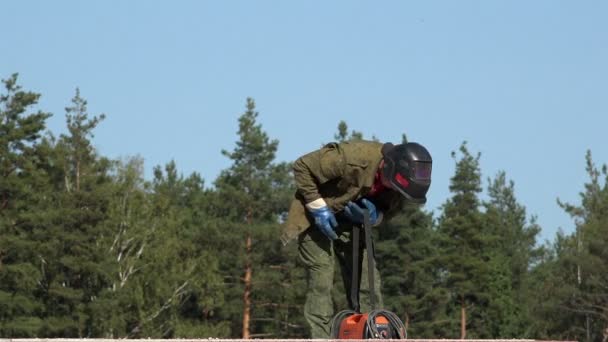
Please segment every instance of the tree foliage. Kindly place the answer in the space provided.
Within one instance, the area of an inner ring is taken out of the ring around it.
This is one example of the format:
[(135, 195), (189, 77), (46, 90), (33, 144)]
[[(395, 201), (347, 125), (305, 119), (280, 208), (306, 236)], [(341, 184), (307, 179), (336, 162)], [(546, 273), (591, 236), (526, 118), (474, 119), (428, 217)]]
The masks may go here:
[(39, 293), (41, 280), (45, 272), (45, 260), (38, 252), (41, 241), (39, 235), (42, 222), (48, 220), (39, 215), (38, 210), (48, 204), (48, 200), (42, 195), (50, 193), (45, 180), (45, 172), (40, 166), (41, 161), (37, 151), (49, 113), (32, 110), (41, 95), (23, 90), (17, 83), (18, 75), (14, 74), (3, 82), (5, 91), (0, 95), (0, 315), (0, 335), (22, 337), (35, 336), (45, 323), (44, 318), (45, 307)]
[[(308, 338), (308, 330), (302, 312), (307, 285), (303, 268), (297, 264), (297, 243), (281, 246), (279, 230), (294, 192), (290, 163), (275, 161), (280, 144), (263, 130), (254, 99), (248, 98), (239, 121), (234, 149), (220, 151), (232, 163), (210, 184), (197, 172), (183, 176), (174, 160), (154, 167), (151, 177), (146, 179), (142, 157), (106, 158), (94, 148), (94, 133), (106, 115), (89, 115), (88, 104), (78, 89), (66, 109), (66, 132), (56, 137), (44, 127), (51, 114), (37, 109), (40, 94), (21, 89), (16, 73), (4, 80), (0, 101), (0, 335), (8, 337), (151, 338), (238, 338), (245, 332), (245, 314), (249, 315), (248, 334), (254, 338)], [(540, 246), (536, 241), (541, 228), (517, 199), (515, 185), (502, 170), (482, 186), (481, 155), (472, 153), (465, 141), (453, 155), (456, 169), (450, 183), (451, 196), (436, 213), (409, 205), (388, 224), (376, 231), (377, 262), (382, 276), (385, 306), (404, 320), (411, 338), (526, 338), (595, 341), (607, 339), (608, 315), (608, 240), (608, 167), (597, 167), (588, 151), (585, 164), (589, 179), (582, 190), (579, 204), (557, 202), (577, 224), (574, 234), (559, 233), (552, 243)], [(341, 121), (333, 138), (337, 141), (364, 139), (364, 135)], [(337, 303), (343, 302), (342, 284), (336, 284)]]
[[(451, 303), (446, 310), (449, 321), (449, 330), (455, 332), (460, 330), (460, 334), (451, 337), (459, 337), (481, 338), (486, 337), (484, 321), (485, 309), (489, 300), (489, 293), (482, 286), (491, 280), (488, 276), (490, 269), (490, 249), (486, 247), (495, 237), (487, 233), (480, 208), (481, 174), (479, 163), (480, 154), (473, 156), (469, 151), (465, 141), (460, 147), (461, 158), (456, 161), (455, 175), (451, 179), (449, 190), (454, 194), (443, 206), (443, 213), (438, 222), (439, 242), (441, 258), (440, 262), (444, 284), (450, 295)], [(452, 157), (456, 159), (456, 152), (452, 152)]]
[[(576, 225), (576, 231), (570, 235), (558, 234), (554, 246), (546, 261), (535, 270), (536, 286), (543, 286), (536, 301), (532, 303), (534, 310), (535, 333), (541, 337), (550, 336), (566, 339), (577, 339), (583, 341), (595, 341), (608, 339), (608, 254), (605, 247), (608, 242), (608, 174), (605, 163), (598, 169), (592, 159), (591, 151), (586, 153), (586, 169), (589, 179), (580, 195), (581, 201), (579, 205), (569, 204), (558, 200), (558, 204), (573, 218)], [(543, 316), (553, 318), (545, 320), (539, 318)]]
[[(223, 260), (222, 269), (232, 270), (227, 279), (230, 283), (229, 308), (225, 315), (246, 320), (250, 325), (246, 328), (242, 327), (240, 320), (232, 319), (232, 335), (236, 337), (241, 329), (247, 329), (245, 333), (261, 337), (283, 337), (282, 328), (294, 325), (289, 318), (290, 307), (282, 304), (289, 295), (290, 280), (286, 278), (290, 271), (289, 262), (281, 252), (279, 225), (286, 213), (293, 190), (288, 164), (274, 162), (278, 144), (278, 140), (271, 140), (258, 122), (259, 113), (255, 109), (255, 101), (248, 97), (245, 111), (239, 118), (238, 140), (232, 152), (224, 150), (221, 152), (232, 161), (232, 165), (221, 173), (215, 183), (219, 210), (224, 213), (232, 227), (222, 238), (229, 242), (226, 252), (231, 253)], [(233, 309), (244, 307), (248, 308), (246, 313)], [(243, 276), (243, 282), (233, 282), (241, 276)], [(275, 291), (263, 291), (269, 287)]]

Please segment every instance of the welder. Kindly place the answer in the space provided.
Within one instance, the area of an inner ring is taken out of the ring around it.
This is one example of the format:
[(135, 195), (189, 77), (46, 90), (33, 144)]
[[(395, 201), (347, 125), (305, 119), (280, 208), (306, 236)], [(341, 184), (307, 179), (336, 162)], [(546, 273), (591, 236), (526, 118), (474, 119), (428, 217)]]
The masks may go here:
[[(334, 310), (331, 292), (333, 286), (335, 260), (339, 264), (348, 302), (352, 308), (351, 295), (352, 246), (351, 237), (354, 225), (362, 225), (364, 208), (368, 210), (372, 227), (376, 227), (386, 222), (401, 210), (406, 203), (424, 204), (431, 181), (432, 157), (424, 146), (414, 142), (398, 144), (359, 140), (339, 143), (330, 143), (297, 159), (292, 166), (297, 190), (291, 203), (287, 219), (284, 224), (281, 238), (284, 244), (297, 238), (299, 257), (307, 271), (308, 288), (304, 312), (305, 317), (310, 326), (312, 338), (329, 338), (331, 321), (334, 315)], [(361, 310), (369, 310), (370, 303), (366, 264), (364, 262), (361, 273), (360, 302)], [(379, 271), (375, 269), (374, 285), (376, 304), (382, 307)], [(366, 259), (366, 249), (362, 246), (359, 255)]]

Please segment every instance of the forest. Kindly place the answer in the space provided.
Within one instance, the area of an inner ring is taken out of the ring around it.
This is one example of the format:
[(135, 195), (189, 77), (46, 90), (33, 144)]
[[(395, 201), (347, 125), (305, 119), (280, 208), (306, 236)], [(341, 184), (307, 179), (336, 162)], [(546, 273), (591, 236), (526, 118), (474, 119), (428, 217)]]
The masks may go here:
[[(259, 122), (254, 99), (246, 98), (244, 109), (235, 126), (238, 136), (233, 149), (220, 151), (231, 163), (215, 180), (207, 180), (197, 173), (183, 175), (174, 161), (155, 166), (151, 179), (145, 179), (143, 158), (135, 156), (116, 160), (100, 155), (94, 147), (94, 132), (106, 116), (88, 113), (87, 102), (77, 89), (72, 99), (66, 99), (66, 132), (57, 136), (45, 128), (51, 113), (36, 109), (40, 94), (22, 88), (15, 73), (3, 79), (0, 92), (0, 337), (84, 338), (309, 338), (309, 333), (303, 314), (307, 279), (297, 257), (297, 243), (282, 245), (279, 232), (295, 190), (290, 163), (274, 159), (280, 142), (268, 136)], [(550, 243), (538, 243), (541, 227), (515, 196), (515, 185), (504, 171), (488, 178), (483, 189), (480, 154), (470, 150), (466, 142), (456, 142), (452, 155), (456, 169), (450, 180), (450, 196), (435, 214), (417, 206), (407, 207), (398, 216), (374, 232), (385, 306), (405, 322), (409, 338), (513, 338), (603, 341), (608, 340), (608, 175), (606, 165), (597, 166), (588, 150), (585, 165), (588, 177), (578, 204), (558, 203), (572, 218), (576, 228), (572, 234), (558, 233)], [(325, 137), (324, 142), (363, 139), (363, 132), (349, 131), (346, 121), (339, 122), (334, 137)], [(336, 277), (334, 304), (337, 311), (347, 307), (340, 276)]]

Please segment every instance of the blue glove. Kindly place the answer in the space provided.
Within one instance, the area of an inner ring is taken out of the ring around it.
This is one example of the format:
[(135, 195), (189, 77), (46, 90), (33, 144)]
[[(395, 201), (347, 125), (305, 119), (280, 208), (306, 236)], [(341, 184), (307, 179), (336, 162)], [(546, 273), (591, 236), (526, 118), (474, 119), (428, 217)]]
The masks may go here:
[(364, 198), (360, 202), (366, 207), (363, 208), (356, 203), (349, 201), (344, 209), (344, 213), (346, 217), (350, 219), (352, 222), (361, 224), (364, 222), (364, 218), (363, 209), (368, 209), (370, 221), (370, 223), (372, 226), (376, 224), (378, 220), (378, 212), (374, 204), (370, 201)]
[(334, 229), (338, 224), (334, 215), (330, 209), (326, 205), (317, 209), (309, 210), (314, 218), (316, 226), (320, 229), (319, 230), (331, 240), (336, 240), (338, 237)]

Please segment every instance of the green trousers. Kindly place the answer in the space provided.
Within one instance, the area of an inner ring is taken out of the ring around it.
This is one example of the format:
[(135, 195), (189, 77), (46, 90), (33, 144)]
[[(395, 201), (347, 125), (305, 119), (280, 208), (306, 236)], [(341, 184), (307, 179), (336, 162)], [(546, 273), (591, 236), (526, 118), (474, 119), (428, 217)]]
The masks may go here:
[[(332, 242), (314, 226), (309, 228), (299, 236), (299, 256), (307, 271), (308, 289), (304, 311), (305, 318), (311, 327), (311, 334), (313, 339), (325, 339), (330, 337), (330, 329), (331, 321), (335, 313), (331, 293), (334, 281), (334, 269), (336, 260), (340, 268), (347, 298), (350, 308), (338, 308), (339, 311), (346, 309), (354, 309), (350, 298), (353, 266), (352, 257), (353, 248), (351, 239), (353, 225), (341, 223), (337, 230), (340, 239)], [(360, 304), (362, 312), (369, 312), (371, 308), (368, 276), (367, 253), (365, 246), (365, 240), (363, 230), (360, 235), (359, 255), (363, 265), (360, 274)], [(380, 275), (376, 266), (374, 272), (375, 303), (377, 308), (383, 307), (381, 292)]]

